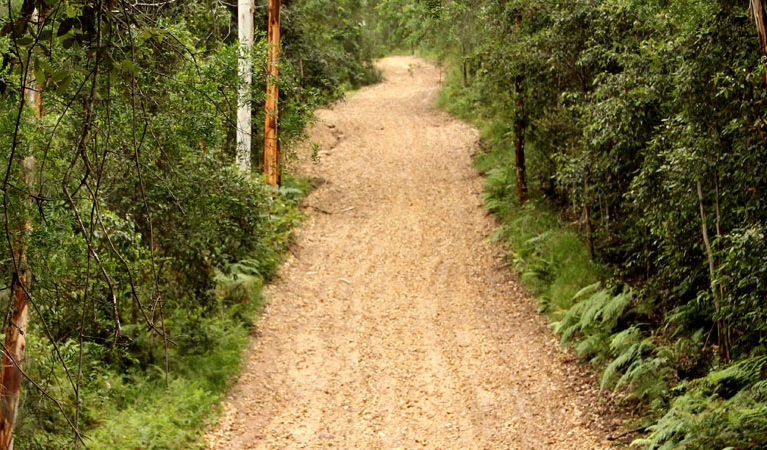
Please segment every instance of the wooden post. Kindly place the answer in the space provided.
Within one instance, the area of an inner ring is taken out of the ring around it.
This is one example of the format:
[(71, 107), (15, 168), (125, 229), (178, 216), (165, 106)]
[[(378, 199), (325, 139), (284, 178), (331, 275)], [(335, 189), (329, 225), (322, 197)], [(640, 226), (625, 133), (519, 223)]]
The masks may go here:
[(253, 45), (253, 17), (254, 9), (253, 0), (238, 0), (238, 37), (240, 46), (238, 62), (239, 82), (236, 138), (237, 146), (236, 161), (238, 166), (243, 173), (250, 173), (251, 159), (251, 112), (250, 91), (252, 80), (252, 64), (251, 57)]
[(267, 41), (268, 47), (265, 113), (266, 111), (264, 138), (264, 170), (266, 177), (266, 181), (270, 186), (280, 186), (280, 153), (277, 133), (278, 117), (278, 88), (277, 84), (280, 37), (280, 14), (281, 0), (269, 0)]

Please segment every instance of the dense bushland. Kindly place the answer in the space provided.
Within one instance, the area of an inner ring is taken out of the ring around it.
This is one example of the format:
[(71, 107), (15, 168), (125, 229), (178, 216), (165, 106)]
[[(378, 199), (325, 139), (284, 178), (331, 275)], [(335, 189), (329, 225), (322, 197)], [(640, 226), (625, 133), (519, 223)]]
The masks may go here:
[[(236, 10), (219, 2), (137, 4), (84, 0), (22, 1), (0, 5), (0, 91), (0, 143), (3, 174), (1, 213), (5, 238), (0, 240), (4, 329), (8, 329), (13, 301), (10, 285), (16, 273), (32, 273), (25, 293), (31, 303), (23, 392), (14, 449), (71, 448), (85, 444), (91, 448), (192, 448), (201, 446), (199, 431), (238, 366), (249, 329), (261, 304), (260, 288), (274, 273), (299, 216), (295, 206), (303, 185), (287, 180), (279, 190), (265, 186), (257, 175), (243, 175), (234, 168), (237, 73)], [(300, 137), (316, 106), (341, 97), (343, 90), (376, 79), (357, 1), (330, 2), (321, 0), (286, 5), (280, 84), (281, 140), (286, 149)], [(254, 166), (258, 166), (263, 119), (263, 81), (252, 86)], [(265, 42), (256, 39), (254, 80), (264, 80)], [(257, 5), (257, 23), (266, 25), (266, 5)], [(42, 109), (29, 100), (29, 91), (41, 92)]]
[(586, 359), (603, 368), (602, 387), (619, 389), (643, 416), (639, 423), (648, 433), (635, 444), (649, 448), (763, 448), (767, 443), (766, 339), (767, 335), (767, 239), (765, 113), (767, 105), (764, 62), (757, 35), (765, 12), (762, 1), (690, 1), (578, 0), (552, 3), (537, 0), (416, 2), (407, 0), (382, 0), (378, 5), (380, 30), (391, 36), (394, 47), (413, 41), (449, 64), (453, 72), (441, 99), (446, 108), (477, 123), (483, 130), (487, 149), (477, 163), (488, 176), (488, 206), (502, 218), (503, 227), (498, 234), (510, 239), (518, 266), (543, 294), (543, 306), (555, 316), (555, 329)]

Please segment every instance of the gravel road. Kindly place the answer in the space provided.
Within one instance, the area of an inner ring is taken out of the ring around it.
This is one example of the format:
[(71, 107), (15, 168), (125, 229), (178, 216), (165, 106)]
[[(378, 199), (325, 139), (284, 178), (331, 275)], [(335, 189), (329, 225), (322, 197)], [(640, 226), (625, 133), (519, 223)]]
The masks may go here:
[(379, 62), (386, 81), (355, 93), (347, 100), (317, 113), (319, 120), (310, 133), (320, 146), (320, 164), (305, 161), (298, 166), (318, 187), (304, 202), (308, 218), (298, 231), (295, 248), (281, 270), (279, 279), (267, 289), (268, 308), (256, 332), (244, 371), (224, 405), (224, 416), (206, 437), (210, 449), (579, 449), (609, 449), (607, 420), (600, 416), (606, 405), (598, 397), (593, 378), (562, 350), (528, 295), (504, 262), (503, 249), (486, 239), (495, 225), (481, 205), (482, 179), (472, 167), (471, 156), (477, 149), (478, 133), (474, 128), (431, 107), (442, 77), (438, 69), (414, 57), (390, 57)]

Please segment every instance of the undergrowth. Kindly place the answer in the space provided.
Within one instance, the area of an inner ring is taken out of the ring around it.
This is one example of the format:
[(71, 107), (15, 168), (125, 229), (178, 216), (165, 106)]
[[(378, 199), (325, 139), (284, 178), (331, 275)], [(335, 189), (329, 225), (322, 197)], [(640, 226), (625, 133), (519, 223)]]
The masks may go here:
[[(28, 374), (37, 382), (37, 386), (24, 391), (21, 406), (22, 421), (17, 429), (16, 447), (27, 449), (71, 448), (74, 440), (72, 429), (75, 424), (81, 431), (83, 444), (90, 449), (120, 450), (129, 449), (205, 449), (202, 432), (218, 418), (219, 404), (241, 367), (243, 353), (249, 341), (248, 337), (264, 305), (262, 286), (276, 271), (280, 256), (290, 241), (290, 230), (301, 218), (295, 206), (309, 188), (307, 181), (286, 176), (278, 194), (274, 198), (275, 207), (271, 220), (277, 225), (269, 233), (260, 235), (262, 242), (254, 255), (242, 254), (238, 260), (213, 269), (205, 303), (182, 302), (179, 298), (166, 300), (164, 327), (170, 332), (166, 350), (160, 337), (138, 324), (123, 325), (124, 336), (114, 347), (70, 338), (54, 348), (50, 342), (34, 333), (28, 335)], [(72, 384), (79, 378), (80, 412), (75, 414), (71, 397)], [(59, 409), (48, 397), (61, 399), (60, 404), (72, 423), (68, 423)], [(182, 296), (191, 295), (192, 290), (181, 288), (167, 291)]]
[[(200, 431), (204, 425), (217, 417), (215, 406), (229, 386), (232, 376), (238, 372), (250, 329), (262, 305), (260, 277), (238, 272), (236, 267), (230, 275), (220, 277), (217, 283), (216, 303), (217, 313), (204, 315), (201, 311), (177, 310), (168, 319), (168, 327), (194, 328), (194, 333), (173, 335), (174, 344), (167, 350), (171, 364), (166, 373), (161, 355), (153, 366), (131, 368), (122, 372), (96, 358), (84, 370), (80, 395), (82, 404), (81, 427), (86, 447), (92, 449), (159, 449), (204, 448)], [(26, 420), (19, 431), (20, 445), (28, 449), (70, 448), (71, 437), (60, 431), (65, 426), (60, 414), (35, 414), (36, 422)], [(64, 395), (68, 387), (60, 365), (56, 361), (54, 350), (47, 341), (36, 339), (30, 342), (29, 353), (35, 357), (29, 373), (38, 374), (47, 392), (53, 396)], [(71, 341), (59, 346), (67, 360), (74, 362), (77, 357), (77, 342)], [(36, 396), (27, 395), (23, 409), (43, 410), (49, 406)], [(90, 345), (85, 348), (85, 353), (104, 352), (102, 346)], [(26, 428), (34, 429), (35, 433), (24, 433)]]

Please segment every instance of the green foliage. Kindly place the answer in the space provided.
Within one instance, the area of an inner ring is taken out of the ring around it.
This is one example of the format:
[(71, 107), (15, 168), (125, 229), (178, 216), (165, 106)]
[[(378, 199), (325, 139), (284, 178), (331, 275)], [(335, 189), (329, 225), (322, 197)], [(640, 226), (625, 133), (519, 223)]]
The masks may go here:
[(767, 309), (762, 304), (767, 295), (767, 264), (765, 260), (767, 253), (767, 242), (764, 224), (753, 224), (746, 227), (733, 229), (727, 236), (723, 236), (717, 244), (727, 252), (721, 255), (721, 262), (717, 271), (717, 280), (725, 294), (724, 303), (717, 316), (723, 320), (727, 320), (732, 331), (738, 330), (734, 338), (739, 345), (753, 353), (758, 352), (764, 354), (767, 350)]
[[(167, 388), (161, 383), (155, 382), (155, 387), (151, 383), (141, 382), (131, 386), (129, 390), (136, 390), (131, 395), (138, 399), (149, 399), (128, 405), (119, 410), (103, 411), (108, 414), (86, 438), (87, 448), (102, 449), (124, 449), (129, 448), (156, 449), (205, 448), (198, 442), (194, 442), (199, 439), (194, 430), (203, 424), (199, 412), (208, 409), (216, 397), (191, 383), (173, 378)], [(119, 383), (116, 388), (121, 389)]]
[[(0, 240), (0, 267), (6, 276), (0, 285), (6, 293), (21, 248), (34, 278), (28, 292), (33, 300), (25, 368), (37, 387), (25, 382), (14, 448), (72, 448), (78, 429), (89, 448), (202, 448), (199, 433), (239, 366), (247, 335), (262, 304), (260, 289), (273, 275), (301, 216), (295, 205), (307, 190), (307, 184), (286, 174), (284, 186), (276, 190), (234, 169), (238, 45), (231, 31), (236, 25), (235, 10), (214, 1), (143, 5), (140, 12), (91, 1), (56, 0), (45, 2), (13, 2), (0, 20), (0, 143), (7, 151), (0, 157), (4, 170), (2, 213), (4, 238)], [(320, 103), (341, 97), (344, 88), (376, 80), (360, 2), (351, 1), (340, 4), (320, 1), (285, 6), (280, 75), (280, 140), (287, 157)], [(263, 121), (264, 86), (255, 81), (249, 96), (254, 106), (253, 139), (256, 146)], [(257, 33), (254, 49), (254, 80), (263, 79), (266, 44)], [(22, 96), (29, 87), (41, 90), (45, 112), (39, 118)], [(33, 7), (46, 8), (45, 20), (38, 23), (31, 15)], [(12, 299), (0, 296), (3, 309), (8, 310)], [(254, 164), (261, 158), (253, 151)]]
[(363, 85), (379, 81), (381, 75), (373, 65), (372, 60), (376, 53), (372, 39), (371, 25), (366, 21), (365, 13), (366, 3), (360, 0), (343, 0), (339, 1), (319, 0), (290, 3), (282, 20), (284, 41), (283, 46), (301, 87), (315, 86), (322, 100), (329, 101), (337, 100), (343, 96), (344, 91), (358, 88)]
[(669, 394), (669, 384), (674, 380), (675, 372), (672, 366), (674, 355), (672, 351), (666, 347), (656, 346), (654, 337), (646, 337), (640, 328), (636, 326), (632, 326), (611, 336), (610, 343), (610, 355), (612, 359), (605, 368), (602, 375), (602, 387), (613, 386), (615, 390), (624, 387), (629, 387), (628, 399), (635, 399), (651, 411), (657, 413), (666, 407)]
[(104, 420), (97, 420), (88, 435), (89, 448), (117, 449), (128, 448), (155, 448), (159, 449), (204, 448), (200, 431), (204, 425), (211, 422), (211, 412), (228, 387), (232, 376), (239, 371), (242, 354), (248, 342), (249, 325), (261, 304), (260, 289), (261, 279), (251, 275), (240, 274), (233, 268), (235, 274), (219, 283), (219, 292), (228, 294), (220, 298), (215, 316), (204, 316), (198, 311), (187, 312), (169, 320), (169, 324), (186, 324), (184, 328), (179, 327), (178, 346), (173, 349), (171, 373), (166, 385), (163, 369), (157, 366), (131, 376), (103, 380), (110, 385), (104, 395), (99, 413)]
[(637, 440), (632, 444), (651, 449), (747, 448), (763, 448), (767, 431), (767, 383), (765, 379), (767, 372), (767, 357), (761, 356), (742, 360), (723, 369), (713, 371), (705, 377), (688, 383), (683, 383), (677, 389), (683, 393), (674, 400), (669, 410), (651, 429), (649, 437)]
[(514, 175), (502, 169), (488, 172), (485, 197), (486, 207), (501, 217), (503, 224), (493, 233), (493, 238), (502, 239), (508, 243), (511, 260), (525, 282), (534, 289), (541, 299), (541, 309), (555, 312), (566, 310), (572, 305), (575, 296), (585, 285), (598, 282), (604, 277), (604, 270), (588, 260), (588, 252), (584, 242), (571, 227), (561, 224), (552, 212), (543, 205), (530, 202), (521, 207), (508, 200), (510, 196), (515, 199)]
[[(232, 376), (238, 372), (254, 318), (263, 305), (261, 294), (262, 279), (258, 274), (257, 261), (245, 260), (230, 266), (226, 275), (221, 273), (217, 276), (215, 303), (204, 310), (199, 308), (192, 310), (173, 309), (166, 326), (174, 331), (174, 345), (169, 348), (170, 371), (167, 380), (161, 356), (156, 357), (158, 365), (139, 364), (128, 348), (112, 349), (93, 343), (84, 343), (82, 357), (86, 364), (79, 365), (80, 345), (72, 339), (59, 344), (56, 352), (52, 343), (40, 339), (29, 340), (27, 373), (50, 395), (62, 402), (66, 412), (71, 413), (75, 410), (70, 381), (63, 368), (68, 367), (70, 376), (77, 376), (78, 365), (82, 367), (80, 386), (81, 409), (78, 417), (89, 448), (119, 449), (130, 448), (155, 448), (159, 449), (204, 448), (200, 430), (216, 416), (211, 414), (228, 387)], [(20, 448), (67, 448), (72, 444), (71, 431), (59, 409), (32, 389), (26, 389), (24, 397), (24, 418), (17, 432), (16, 445)], [(116, 370), (111, 358), (116, 352), (135, 361), (133, 366), (121, 371)], [(148, 346), (153, 336), (144, 333), (133, 337), (133, 349), (143, 339)]]
[(439, 0), (430, 0), (419, 2), (404, 0), (381, 0), (375, 3), (375, 13), (372, 18), (375, 22), (378, 40), (381, 46), (390, 51), (405, 50), (413, 52), (423, 39), (427, 38), (430, 26), (439, 15), (443, 7)]
[[(560, 321), (554, 323), (554, 329), (561, 337), (563, 343), (571, 341), (577, 333), (587, 336), (594, 335), (610, 335), (615, 329), (632, 299), (632, 293), (628, 291), (615, 294), (612, 289), (603, 288), (602, 284), (598, 282), (583, 288), (575, 295), (572, 301), (573, 306), (566, 312)], [(590, 350), (586, 352), (581, 352), (582, 356), (604, 357), (607, 352)]]

